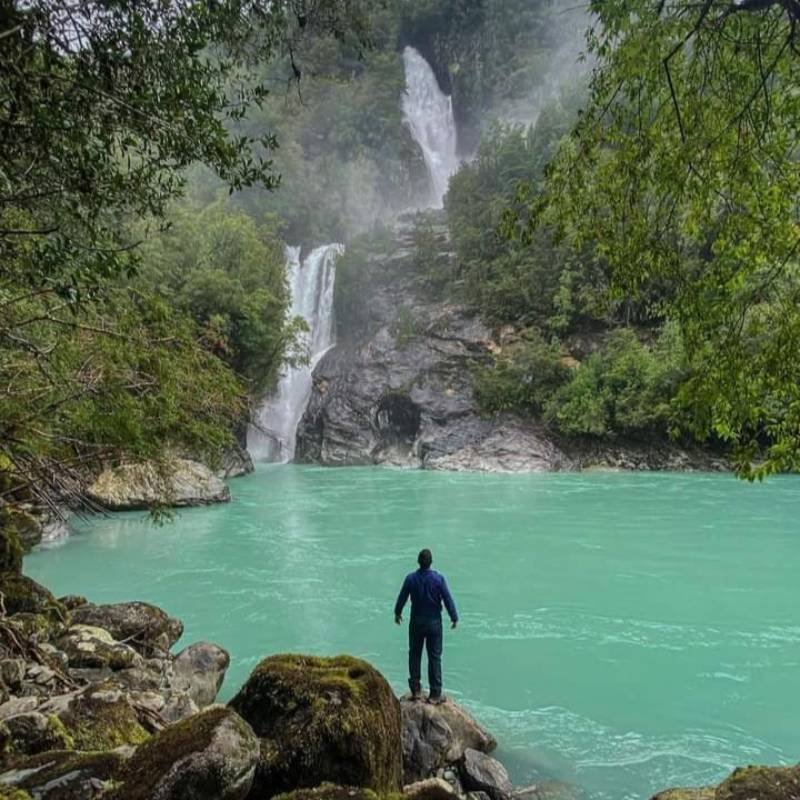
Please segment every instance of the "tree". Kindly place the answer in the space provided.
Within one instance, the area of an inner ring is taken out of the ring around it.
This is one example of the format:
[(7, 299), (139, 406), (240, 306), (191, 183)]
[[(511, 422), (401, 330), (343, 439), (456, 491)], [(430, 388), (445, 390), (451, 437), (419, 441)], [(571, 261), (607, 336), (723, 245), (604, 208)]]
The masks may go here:
[(800, 5), (794, 0), (605, 0), (591, 3), (595, 21), (588, 34), (589, 52), (596, 60), (588, 106), (571, 137), (564, 142), (549, 169), (545, 193), (529, 199), (527, 224), (552, 224), (566, 242), (579, 249), (589, 245), (609, 266), (612, 295), (635, 300), (658, 284), (660, 311), (679, 322), (692, 372), (678, 394), (690, 429), (698, 438), (716, 436), (731, 443), (740, 473), (750, 478), (800, 467), (800, 335), (799, 224), (800, 174), (796, 142), (800, 133), (799, 42)]
[[(200, 161), (216, 172), (232, 191), (257, 184), (271, 189), (278, 181), (269, 156), (276, 143), (268, 131), (250, 137), (230, 131), (266, 95), (265, 87), (253, 80), (248, 68), (253, 62), (286, 52), (298, 78), (302, 71), (293, 54), (300, 36), (323, 31), (367, 41), (360, 0), (215, 0), (0, 0), (0, 379), (5, 390), (0, 402), (0, 498), (25, 490), (48, 502), (74, 495), (73, 466), (126, 455), (151, 456), (173, 445), (205, 452), (228, 442), (245, 406), (240, 380), (209, 348), (206, 335), (183, 309), (123, 282), (134, 274), (139, 259), (132, 231), (166, 227), (166, 208), (182, 193), (186, 167)], [(252, 309), (241, 339), (264, 341)]]

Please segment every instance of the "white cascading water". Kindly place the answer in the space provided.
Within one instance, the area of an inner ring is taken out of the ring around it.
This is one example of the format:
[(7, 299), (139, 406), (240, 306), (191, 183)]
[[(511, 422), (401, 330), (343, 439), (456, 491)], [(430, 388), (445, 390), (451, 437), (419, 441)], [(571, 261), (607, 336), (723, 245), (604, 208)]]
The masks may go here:
[(405, 47), (403, 54), (406, 82), (406, 90), (401, 101), (404, 119), (421, 150), (431, 178), (431, 205), (435, 208), (442, 208), (444, 195), (447, 191), (449, 179), (457, 170), (459, 165), (456, 150), (456, 130), (451, 97), (442, 92), (431, 67), (419, 52), (411, 47)]
[(288, 369), (280, 379), (276, 392), (266, 400), (259, 413), (257, 426), (252, 426), (248, 433), (248, 449), (254, 459), (262, 461), (289, 462), (294, 458), (297, 426), (307, 406), (312, 387), (312, 372), (318, 362), (334, 343), (333, 307), (336, 258), (345, 250), (341, 244), (328, 244), (315, 249), (302, 261), (299, 247), (288, 247), (286, 251), (287, 265), (292, 301), (290, 315), (304, 317), (309, 329), (303, 337), (308, 357), (308, 364)]

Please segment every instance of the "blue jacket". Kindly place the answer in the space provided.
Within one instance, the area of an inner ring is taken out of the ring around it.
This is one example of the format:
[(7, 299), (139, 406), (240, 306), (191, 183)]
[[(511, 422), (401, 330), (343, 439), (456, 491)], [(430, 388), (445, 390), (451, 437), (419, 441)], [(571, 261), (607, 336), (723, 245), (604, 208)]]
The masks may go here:
[(406, 576), (395, 606), (395, 616), (400, 616), (409, 597), (411, 598), (411, 617), (433, 618), (440, 617), (443, 602), (453, 623), (458, 621), (458, 613), (444, 576), (432, 569), (427, 569), (419, 569)]

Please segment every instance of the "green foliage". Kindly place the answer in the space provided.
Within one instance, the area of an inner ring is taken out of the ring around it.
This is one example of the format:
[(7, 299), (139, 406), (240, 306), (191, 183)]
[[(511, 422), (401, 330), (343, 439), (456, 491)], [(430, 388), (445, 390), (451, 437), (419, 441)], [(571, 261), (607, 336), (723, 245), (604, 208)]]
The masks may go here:
[(572, 378), (549, 397), (545, 407), (545, 418), (566, 434), (602, 437), (618, 435), (667, 434), (672, 416), (670, 404), (680, 382), (685, 376), (681, 363), (681, 349), (673, 329), (669, 329), (653, 347), (642, 344), (631, 329), (621, 329), (610, 333), (601, 350), (591, 355), (575, 369)]
[(592, 76), (590, 103), (572, 138), (565, 142), (551, 167), (546, 195), (530, 204), (533, 222), (554, 226), (568, 244), (579, 250), (588, 246), (608, 265), (610, 288), (617, 297), (637, 301), (658, 285), (662, 313), (679, 322), (692, 372), (679, 394), (686, 427), (700, 439), (715, 436), (729, 442), (737, 454), (739, 473), (752, 478), (800, 466), (800, 368), (796, 357), (800, 344), (798, 233), (800, 97), (797, 92), (797, 21), (793, 5), (781, 2), (737, 3), (715, 0), (703, 3), (612, 0), (592, 5), (597, 19), (588, 41), (598, 65)]
[(158, 292), (163, 298), (191, 316), (202, 330), (204, 346), (230, 366), (238, 375), (246, 379), (251, 395), (259, 398), (276, 380), (287, 353), (292, 354), (297, 332), (305, 323), (285, 319), (290, 299), (286, 282), (284, 249), (277, 220), (268, 217), (259, 225), (242, 211), (233, 210), (222, 200), (198, 212), (183, 206), (172, 211), (170, 230), (145, 245), (138, 283)]
[(514, 410), (529, 413), (540, 413), (555, 391), (569, 379), (569, 369), (565, 366), (562, 348), (557, 343), (547, 343), (536, 329), (530, 329), (523, 332), (520, 340), (504, 350), (492, 365), (478, 369), (476, 374), (475, 389), (476, 399), (483, 412), (492, 413)]

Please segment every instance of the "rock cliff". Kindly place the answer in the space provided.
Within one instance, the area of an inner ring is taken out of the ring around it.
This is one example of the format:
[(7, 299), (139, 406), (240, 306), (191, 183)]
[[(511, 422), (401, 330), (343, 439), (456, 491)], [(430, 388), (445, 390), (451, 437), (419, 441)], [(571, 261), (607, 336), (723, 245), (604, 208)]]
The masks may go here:
[[(414, 217), (404, 217), (395, 228), (394, 239), (383, 252), (371, 255), (357, 279), (350, 278), (358, 295), (358, 307), (340, 315), (338, 344), (321, 359), (314, 372), (312, 395), (297, 431), (296, 461), (333, 466), (383, 464), (424, 469), (508, 472), (574, 470), (594, 466), (628, 469), (656, 469), (719, 468), (720, 464), (701, 451), (680, 449), (667, 442), (617, 442), (612, 445), (558, 437), (534, 419), (508, 414), (488, 418), (480, 414), (473, 391), (474, 368), (487, 364), (502, 345), (502, 335), (495, 336), (473, 307), (442, 301), (430, 283), (430, 269), (419, 270)], [(450, 258), (448, 231), (441, 216), (427, 214), (440, 269), (446, 269)]]

